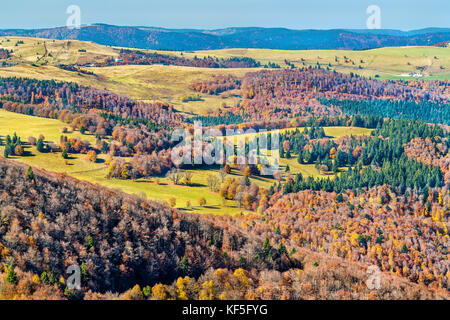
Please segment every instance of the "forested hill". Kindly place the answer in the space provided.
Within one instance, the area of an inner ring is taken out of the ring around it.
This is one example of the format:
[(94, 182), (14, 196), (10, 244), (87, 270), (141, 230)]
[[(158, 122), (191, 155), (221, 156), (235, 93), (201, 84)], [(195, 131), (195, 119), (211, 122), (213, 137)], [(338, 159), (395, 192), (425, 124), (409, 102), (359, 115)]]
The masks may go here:
[[(225, 298), (234, 299), (351, 299), (396, 299), (400, 297), (407, 299), (434, 299), (448, 297), (447, 292), (429, 288), (385, 273), (381, 290), (371, 290), (364, 284), (367, 279), (366, 267), (358, 262), (349, 262), (303, 249), (278, 245), (266, 237), (264, 243), (254, 234), (243, 235), (236, 227), (242, 223), (224, 216), (204, 216), (184, 214), (165, 205), (84, 182), (59, 174), (39, 170), (0, 157), (0, 267), (5, 272), (0, 272), (0, 299), (100, 299), (206, 299)], [(82, 291), (69, 290), (64, 279), (67, 267), (74, 264), (80, 265)]]
[(150, 49), (177, 50), (203, 50), (233, 48), (256, 48), (298, 50), (305, 49), (334, 49), (357, 50), (394, 46), (418, 46), (431, 45), (450, 40), (450, 29), (443, 29), (431, 28), (405, 32), (397, 30), (346, 30), (342, 29), (326, 30), (294, 30), (282, 28), (229, 28), (217, 30), (168, 29), (144, 27), (130, 27), (99, 24), (83, 26), (79, 29), (69, 29), (65, 27), (25, 30), (16, 29), (12, 30), (0, 30), (0, 36), (19, 36), (38, 37), (56, 39), (71, 39), (95, 42), (104, 45)]
[[(77, 264), (82, 266), (83, 279), (83, 287), (98, 291), (123, 291), (137, 283), (145, 284), (157, 281), (171, 281), (185, 274), (198, 276), (210, 267), (233, 267), (237, 266), (234, 250), (242, 247), (249, 241), (239, 233), (217, 228), (201, 217), (177, 212), (165, 205), (90, 184), (59, 174), (28, 168), (24, 165), (0, 158), (0, 265), (13, 263), (19, 270), (40, 274), (45, 273), (56, 280), (65, 275), (68, 265)], [(221, 256), (224, 240), (228, 245), (228, 259), (226, 263)], [(186, 263), (182, 264), (183, 259), (189, 262), (189, 271)]]
[[(246, 257), (245, 268), (259, 270), (272, 269), (283, 271), (300, 266), (299, 261), (279, 252), (274, 248), (270, 250), (270, 255), (262, 256), (263, 242), (258, 237), (245, 235), (233, 225), (219, 222), (208, 216), (194, 215), (175, 210), (167, 205), (109, 189), (60, 174), (40, 170), (0, 157), (0, 270), (6, 266), (20, 271), (38, 274), (43, 283), (54, 285), (60, 277), (65, 275), (67, 267), (74, 264), (81, 266), (83, 289), (99, 292), (121, 292), (137, 284), (144, 285), (158, 282), (169, 283), (182, 276), (198, 277), (210, 268), (224, 268), (235, 269), (242, 265), (242, 257)], [(0, 271), (0, 299), (2, 295), (2, 280)]]

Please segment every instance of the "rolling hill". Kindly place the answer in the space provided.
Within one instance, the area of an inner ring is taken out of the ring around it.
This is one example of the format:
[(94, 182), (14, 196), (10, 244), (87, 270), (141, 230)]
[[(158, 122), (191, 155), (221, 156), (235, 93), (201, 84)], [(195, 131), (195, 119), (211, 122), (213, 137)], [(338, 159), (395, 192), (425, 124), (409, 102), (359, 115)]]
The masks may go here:
[[(234, 106), (240, 97), (219, 95), (202, 95), (200, 100), (183, 102), (181, 98), (195, 94), (190, 88), (191, 83), (210, 79), (215, 75), (229, 75), (241, 77), (248, 72), (256, 72), (261, 68), (206, 68), (166, 65), (120, 65), (88, 67), (80, 67), (85, 73), (63, 69), (60, 65), (99, 65), (106, 60), (119, 57), (121, 48), (101, 45), (88, 41), (47, 39), (23, 37), (0, 37), (0, 49), (11, 52), (9, 58), (0, 60), (0, 77), (24, 77), (45, 80), (69, 81), (101, 89), (107, 89), (136, 99), (150, 101), (156, 100), (172, 103), (179, 111), (203, 115), (208, 109), (215, 110), (223, 105)], [(250, 58), (264, 65), (270, 63), (276, 63), (282, 68), (316, 67), (318, 63), (323, 68), (329, 68), (344, 73), (353, 73), (368, 77), (383, 79), (398, 79), (409, 80), (414, 78), (410, 75), (420, 72), (424, 79), (449, 79), (450, 52), (447, 48), (430, 46), (422, 47), (392, 47), (368, 50), (283, 50), (261, 49), (229, 49), (180, 52), (181, 51), (157, 51), (163, 55), (182, 57), (190, 59), (209, 57), (220, 59), (239, 58)], [(151, 49), (144, 52), (156, 52)]]
[[(68, 265), (81, 265), (83, 298), (222, 299), (427, 299), (448, 298), (448, 173), (449, 136), (442, 128), (415, 121), (382, 119), (415, 116), (427, 121), (431, 112), (419, 112), (427, 107), (448, 116), (448, 81), (416, 81), (416, 72), (422, 79), (449, 79), (450, 55), (448, 48), (429, 46), (390, 47), (365, 50), (293, 50), (253, 49), (248, 41), (233, 49), (163, 52), (167, 56), (194, 60), (210, 57), (215, 60), (240, 57), (255, 59), (267, 68), (213, 68), (147, 63), (139, 64), (139, 54), (125, 64), (122, 48), (102, 45), (93, 41), (45, 39), (25, 35), (0, 37), (0, 78), (0, 98), (0, 251), (0, 298), (75, 298), (65, 285), (64, 275)], [(169, 130), (191, 123), (186, 115), (201, 115), (212, 124), (225, 125), (220, 118), (235, 116), (242, 127), (283, 128), (281, 170), (270, 179), (259, 175), (258, 168), (234, 166), (219, 172), (219, 167), (186, 166), (178, 173), (165, 164), (173, 145), (168, 143)], [(393, 30), (369, 31), (342, 31), (357, 39), (344, 45), (362, 46), (361, 37), (375, 39), (404, 38), (446, 42), (431, 37), (446, 30), (426, 30), (403, 33)], [(181, 34), (218, 40), (260, 30), (255, 28), (206, 31), (139, 28), (139, 32), (165, 32), (177, 37)], [(373, 291), (367, 284), (367, 270), (380, 269), (380, 287)], [(252, 38), (257, 46), (273, 31), (274, 39), (280, 30), (267, 31), (266, 37)], [(399, 78), (411, 81), (381, 81), (366, 78)], [(302, 120), (313, 114), (322, 118)], [(163, 107), (156, 100), (172, 104)], [(381, 107), (368, 109), (368, 104)]]
[[(8, 272), (0, 272), (0, 299), (159, 299), (205, 299), (202, 284), (209, 280), (213, 290), (208, 299), (355, 299), (448, 299), (448, 292), (427, 287), (385, 272), (380, 273), (380, 288), (374, 291), (367, 287), (367, 266), (358, 262), (352, 262), (299, 247), (289, 254), (273, 247), (266, 240), (264, 246), (260, 237), (250, 232), (246, 234), (236, 228), (233, 223), (180, 212), (162, 204), (71, 178), (67, 176), (33, 168), (0, 157), (0, 201), (1, 217), (0, 234), (3, 240), (0, 244), (2, 265)], [(68, 265), (81, 265), (81, 290), (69, 290), (64, 279)], [(179, 285), (183, 282), (193, 283), (185, 289)], [(189, 289), (194, 285), (199, 289)]]
[(343, 29), (325, 30), (294, 30), (283, 28), (261, 28), (257, 27), (245, 28), (230, 28), (215, 30), (169, 29), (149, 27), (138, 27), (118, 26), (102, 24), (83, 25), (80, 29), (70, 29), (63, 27), (25, 30), (21, 29), (5, 30), (0, 30), (0, 36), (19, 36), (57, 39), (61, 40), (66, 39), (89, 41), (105, 45), (150, 49), (173, 50), (207, 50), (231, 48), (254, 48), (300, 50), (315, 49), (330, 49), (359, 50), (392, 46), (417, 46), (430, 45), (450, 39), (450, 29), (443, 29), (431, 28), (406, 32), (395, 30), (347, 30)]

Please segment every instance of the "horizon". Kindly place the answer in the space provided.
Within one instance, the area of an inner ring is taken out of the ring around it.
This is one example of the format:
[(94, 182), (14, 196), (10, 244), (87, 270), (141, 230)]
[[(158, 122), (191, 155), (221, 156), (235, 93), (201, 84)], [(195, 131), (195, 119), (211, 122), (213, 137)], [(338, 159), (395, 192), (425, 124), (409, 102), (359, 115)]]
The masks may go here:
[(439, 28), (448, 28), (448, 12), (450, 12), (450, 2), (441, 0), (430, 0), (425, 3), (418, 0), (400, 0), (393, 3), (383, 0), (345, 0), (338, 3), (331, 0), (320, 0), (316, 2), (287, 0), (258, 0), (231, 0), (226, 3), (211, 3), (205, 0), (195, 0), (188, 3), (180, 0), (168, 0), (163, 3), (154, 1), (130, 0), (125, 3), (119, 0), (111, 0), (107, 6), (101, 3), (84, 0), (45, 0), (34, 3), (22, 0), (18, 0), (12, 3), (4, 3), (0, 12), (0, 29), (46, 29), (64, 25), (68, 17), (67, 8), (73, 4), (81, 8), (81, 25), (104, 24), (123, 26), (157, 26), (164, 29), (197, 29), (214, 30), (228, 28), (238, 28), (255, 26), (265, 28), (282, 28), (298, 30), (366, 29), (366, 23), (369, 15), (366, 11), (369, 6), (374, 5), (380, 7), (381, 19), (380, 29), (408, 31), (432, 27)]
[[(419, 31), (429, 29), (446, 29), (450, 30), (450, 26), (448, 27), (442, 27), (430, 26), (413, 29), (404, 29), (382, 28), (378, 29), (356, 28), (305, 28), (276, 27), (260, 26), (232, 26), (217, 28), (194, 28), (184, 27), (172, 28), (150, 25), (147, 26), (143, 25), (124, 25), (107, 23), (97, 22), (92, 23), (82, 24), (81, 23), (80, 27), (87, 27), (99, 25), (128, 28), (144, 28), (151, 29), (174, 30), (184, 30), (207, 31), (215, 31), (231, 29), (282, 29), (296, 31), (331, 31), (335, 30), (356, 31), (365, 31), (369, 32), (386, 31), (398, 31), (408, 33), (406, 32)], [(41, 30), (63, 28), (68, 28), (64, 25), (56, 25), (54, 26), (45, 27), (37, 28), (0, 28), (0, 30)]]

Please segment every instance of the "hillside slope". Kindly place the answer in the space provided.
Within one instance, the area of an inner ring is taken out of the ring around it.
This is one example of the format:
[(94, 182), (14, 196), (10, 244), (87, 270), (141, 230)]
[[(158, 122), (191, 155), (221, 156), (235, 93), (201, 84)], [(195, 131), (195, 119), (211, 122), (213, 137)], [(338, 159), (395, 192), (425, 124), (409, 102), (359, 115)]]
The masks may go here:
[[(165, 205), (87, 183), (59, 174), (34, 169), (33, 178), (27, 172), (27, 166), (0, 158), (0, 248), (2, 264), (7, 265), (14, 263), (18, 269), (40, 274), (45, 271), (54, 275), (56, 279), (66, 275), (66, 268), (72, 264), (85, 265), (85, 274), (82, 287), (97, 291), (123, 291), (137, 283), (142, 284), (171, 281), (184, 274), (180, 261), (186, 257), (190, 265), (188, 274), (198, 276), (210, 267), (232, 267), (237, 265), (233, 252), (245, 246), (247, 239), (237, 232), (228, 232), (216, 227), (199, 216), (180, 213)], [(225, 262), (221, 257), (223, 241), (229, 244), (229, 259)]]
[[(184, 214), (164, 205), (43, 170), (29, 169), (24, 165), (0, 157), (0, 264), (5, 272), (0, 274), (0, 298), (14, 298), (61, 299), (72, 295), (65, 289), (66, 268), (73, 264), (81, 264), (83, 290), (87, 299), (126, 299), (144, 297), (136, 283), (142, 286), (159, 282), (168, 283), (183, 275), (172, 286), (156, 285), (150, 290), (152, 299), (179, 298), (179, 281), (189, 283), (192, 288), (197, 280), (199, 286), (212, 279), (215, 293), (208, 298), (255, 299), (429, 299), (444, 298), (448, 295), (444, 291), (434, 290), (385, 273), (381, 274), (381, 286), (379, 290), (370, 290), (365, 284), (367, 280), (367, 266), (298, 248), (296, 253), (288, 254), (261, 242), (258, 236), (249, 233), (245, 236), (233, 227), (234, 221)], [(202, 295), (202, 291), (194, 290), (186, 297), (196, 299)], [(155, 287), (167, 291), (161, 297)], [(117, 295), (132, 287), (134, 288), (121, 296)], [(248, 284), (241, 286), (245, 278)], [(15, 265), (15, 274), (10, 275)]]

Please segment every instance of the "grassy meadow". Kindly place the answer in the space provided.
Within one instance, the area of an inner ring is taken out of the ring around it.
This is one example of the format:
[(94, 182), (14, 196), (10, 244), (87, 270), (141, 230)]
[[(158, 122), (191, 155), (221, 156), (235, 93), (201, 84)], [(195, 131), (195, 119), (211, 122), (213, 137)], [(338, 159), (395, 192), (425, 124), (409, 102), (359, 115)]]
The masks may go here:
[(118, 50), (114, 48), (93, 43), (93, 42), (73, 40), (60, 40), (24, 37), (0, 37), (0, 47), (4, 49), (13, 50), (13, 56), (11, 60), (12, 63), (34, 63), (38, 65), (78, 64), (81, 64), (104, 61), (107, 57), (115, 57), (119, 55)]
[[(343, 136), (347, 136), (370, 135), (373, 129), (364, 128), (358, 127), (348, 127), (332, 126), (327, 127), (323, 127), (326, 137), (333, 139), (336, 139)], [(255, 136), (259, 136), (258, 132), (254, 133), (245, 133), (240, 135), (236, 135), (235, 142), (236, 144), (237, 139), (244, 139), (250, 138)], [(283, 129), (273, 130), (273, 132), (278, 132), (281, 134), (287, 132), (296, 130), (298, 128), (287, 128)]]
[[(217, 170), (208, 170), (194, 171), (193, 180), (194, 186), (173, 186), (165, 177), (148, 179), (141, 179), (136, 181), (130, 180), (107, 179), (107, 168), (104, 162), (106, 155), (100, 154), (97, 162), (93, 163), (87, 160), (86, 155), (80, 154), (71, 154), (68, 160), (63, 159), (60, 153), (41, 153), (37, 151), (36, 147), (27, 145), (25, 149), (31, 155), (19, 157), (13, 155), (9, 158), (46, 170), (67, 174), (81, 180), (84, 180), (111, 188), (119, 189), (128, 193), (141, 195), (149, 199), (167, 201), (174, 196), (177, 200), (176, 208), (186, 208), (186, 202), (190, 200), (192, 207), (191, 211), (204, 213), (225, 214), (233, 214), (245, 211), (235, 207), (231, 201), (224, 206), (221, 199), (217, 194), (210, 191), (206, 184), (207, 171), (213, 174), (219, 175)], [(35, 117), (8, 112), (0, 109), (0, 136), (4, 141), (6, 136), (16, 133), (25, 143), (29, 136), (37, 137), (42, 133), (45, 137), (45, 141), (59, 143), (61, 131), (65, 124), (58, 120)], [(63, 135), (74, 136), (95, 144), (95, 137), (90, 135), (82, 135), (78, 132), (70, 132)], [(200, 207), (197, 202), (200, 197), (204, 197), (207, 202), (206, 206)], [(0, 155), (3, 156), (4, 146), (0, 146)]]
[(201, 99), (200, 101), (181, 102), (182, 97), (197, 95), (198, 93), (190, 89), (189, 85), (194, 82), (207, 80), (212, 78), (217, 75), (227, 75), (242, 76), (251, 71), (255, 71), (255, 69), (219, 69), (176, 66), (150, 65), (148, 66), (138, 65), (126, 65), (119, 66), (96, 68), (89, 68), (89, 70), (94, 72), (105, 84), (107, 89), (128, 95), (139, 100), (147, 100), (151, 101), (155, 100), (168, 102), (174, 105), (177, 110), (190, 114), (205, 115), (208, 109), (213, 110), (219, 108), (224, 103), (231, 107), (239, 101), (239, 97), (225, 97), (222, 95), (217, 95), (199, 94)]
[[(414, 79), (401, 75), (421, 72), (425, 78), (449, 79), (450, 75), (450, 49), (439, 47), (390, 47), (377, 49), (356, 51), (336, 50), (281, 50), (259, 49), (229, 49), (206, 51), (197, 51), (193, 53), (183, 53), (187, 57), (197, 55), (198, 57), (207, 56), (215, 56), (225, 58), (235, 56), (250, 57), (264, 64), (271, 62), (277, 63), (282, 67), (288, 67), (285, 63), (285, 59), (297, 67), (316, 65), (318, 63), (323, 67), (328, 67), (339, 72), (348, 73), (352, 72), (368, 77), (374, 77), (378, 75), (380, 79)], [(423, 71), (418, 71), (423, 67)]]
[[(207, 176), (214, 175), (220, 179), (218, 168), (214, 168), (190, 170), (193, 175), (191, 186), (179, 185), (173, 185), (166, 177), (153, 177), (149, 179), (127, 180), (107, 179), (107, 167), (104, 163), (106, 155), (100, 154), (96, 163), (89, 162), (84, 154), (71, 154), (68, 160), (63, 159), (60, 153), (39, 153), (34, 146), (25, 145), (25, 150), (30, 155), (19, 157), (12, 155), (11, 159), (18, 161), (40, 168), (69, 175), (81, 180), (84, 180), (111, 188), (118, 189), (131, 194), (138, 194), (149, 199), (168, 202), (172, 198), (176, 199), (175, 207), (189, 211), (200, 213), (227, 214), (238, 214), (246, 211), (237, 207), (233, 201), (222, 202), (218, 194), (210, 191), (207, 185)], [(59, 120), (34, 117), (10, 112), (0, 109), (0, 136), (4, 141), (6, 136), (16, 133), (25, 143), (30, 136), (37, 137), (43, 133), (46, 142), (52, 142), (59, 143), (62, 129), (67, 125)], [(291, 159), (280, 159), (280, 170), (284, 172), (287, 164), (290, 168), (289, 174), (301, 173), (305, 176), (317, 177), (322, 176), (313, 165), (298, 164), (295, 155)], [(323, 129), (328, 137), (335, 138), (345, 135), (370, 134), (370, 130), (362, 128), (327, 127)], [(274, 179), (266, 177), (252, 176), (249, 181), (257, 184), (261, 187), (268, 188), (274, 183)], [(76, 137), (94, 144), (95, 136), (70, 131), (64, 135)], [(242, 174), (237, 170), (233, 170), (226, 178), (241, 178)], [(199, 206), (198, 201), (203, 196), (207, 202), (205, 206)], [(4, 147), (0, 146), (0, 156), (3, 156)], [(191, 207), (186, 207), (189, 200)]]

